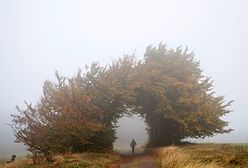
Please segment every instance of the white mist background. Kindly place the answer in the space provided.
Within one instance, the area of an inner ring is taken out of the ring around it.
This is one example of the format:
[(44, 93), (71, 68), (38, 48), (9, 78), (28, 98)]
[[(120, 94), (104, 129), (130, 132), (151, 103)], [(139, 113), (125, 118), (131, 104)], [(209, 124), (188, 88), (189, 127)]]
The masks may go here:
[[(248, 142), (247, 120), (248, 116), (247, 110), (248, 60), (247, 40), (248, 36), (248, 0), (217, 0), (190, 0), (186, 1), (180, 0), (107, 0), (103, 1), (91, 0), (21, 0), (0, 0), (0, 153), (14, 153), (22, 152), (25, 148), (21, 145), (15, 144), (11, 129), (7, 124), (11, 122), (10, 114), (17, 113), (15, 109), (16, 104), (23, 107), (25, 101), (36, 103), (41, 94), (43, 81), (47, 79), (55, 80), (54, 75), (55, 70), (66, 76), (75, 74), (77, 70), (94, 61), (99, 61), (103, 66), (124, 54), (135, 54), (138, 58), (142, 58), (146, 47), (151, 44), (156, 45), (162, 41), (168, 43), (169, 48), (174, 48), (180, 45), (184, 47), (188, 45), (190, 51), (194, 51), (196, 60), (200, 60), (205, 75), (212, 77), (214, 81), (214, 89), (218, 95), (225, 95), (227, 100), (235, 100), (232, 106), (233, 112), (224, 117), (235, 131), (227, 135), (219, 135), (213, 138), (203, 140), (209, 142)], [(132, 133), (126, 133), (124, 129), (140, 128), (136, 133), (143, 134), (142, 119), (134, 122), (127, 119), (129, 128), (121, 125), (117, 133), (121, 137), (124, 133), (129, 137), (133, 136)], [(130, 139), (119, 138), (129, 145)], [(123, 118), (120, 123), (126, 122)]]

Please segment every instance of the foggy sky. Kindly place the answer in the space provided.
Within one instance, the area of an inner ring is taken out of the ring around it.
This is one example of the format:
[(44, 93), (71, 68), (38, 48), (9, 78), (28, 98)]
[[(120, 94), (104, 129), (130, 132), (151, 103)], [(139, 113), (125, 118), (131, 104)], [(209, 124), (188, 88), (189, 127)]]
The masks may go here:
[(0, 152), (11, 146), (14, 139), (10, 129), (7, 125), (10, 121), (10, 113), (16, 113), (15, 105), (23, 106), (24, 100), (35, 103), (41, 94), (43, 81), (47, 79), (53, 80), (55, 69), (64, 75), (74, 75), (77, 70), (94, 61), (98, 61), (103, 65), (108, 64), (114, 59), (128, 53), (142, 58), (146, 47), (150, 44), (156, 45), (162, 41), (167, 43), (170, 48), (174, 48), (180, 45), (189, 47), (189, 51), (194, 51), (196, 59), (200, 60), (205, 75), (212, 77), (217, 95), (225, 95), (227, 100), (235, 100), (231, 108), (235, 111), (224, 118), (230, 122), (230, 127), (236, 130), (231, 134), (217, 137), (226, 142), (231, 141), (248, 141), (247, 120), (248, 116), (246, 102), (248, 98), (247, 90), (248, 82), (247, 72), (248, 54), (247, 46), (248, 32), (248, 1), (244, 0), (180, 0), (107, 0), (103, 1), (89, 0), (68, 1), (62, 0), (0, 0), (0, 129)]

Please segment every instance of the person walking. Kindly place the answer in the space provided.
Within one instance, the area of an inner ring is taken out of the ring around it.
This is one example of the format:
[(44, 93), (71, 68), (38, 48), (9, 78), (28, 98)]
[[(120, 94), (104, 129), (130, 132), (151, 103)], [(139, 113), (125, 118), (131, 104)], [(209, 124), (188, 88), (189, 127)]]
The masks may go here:
[(134, 151), (136, 144), (135, 140), (133, 139), (130, 145), (130, 146), (132, 149), (132, 154), (134, 154)]

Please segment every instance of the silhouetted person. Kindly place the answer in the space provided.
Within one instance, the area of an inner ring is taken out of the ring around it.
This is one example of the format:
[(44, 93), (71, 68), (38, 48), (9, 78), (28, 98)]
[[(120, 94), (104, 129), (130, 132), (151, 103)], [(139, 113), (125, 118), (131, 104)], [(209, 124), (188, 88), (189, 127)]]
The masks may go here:
[(133, 155), (134, 151), (136, 144), (135, 140), (133, 139), (130, 145), (130, 146), (132, 149), (132, 153)]

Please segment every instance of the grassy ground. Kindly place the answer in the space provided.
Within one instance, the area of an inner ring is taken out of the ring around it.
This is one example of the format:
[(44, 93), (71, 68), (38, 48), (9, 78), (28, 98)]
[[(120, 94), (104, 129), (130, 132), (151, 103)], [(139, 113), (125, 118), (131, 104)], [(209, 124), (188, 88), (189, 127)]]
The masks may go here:
[(0, 168), (48, 168), (46, 167), (53, 168), (103, 168), (108, 167), (115, 162), (118, 161), (120, 156), (116, 154), (112, 153), (97, 154), (95, 153), (85, 153), (81, 154), (74, 154), (62, 155), (54, 156), (54, 162), (49, 164), (45, 162), (41, 162), (40, 164), (35, 165), (33, 164), (31, 159), (27, 158), (18, 160), (12, 163), (6, 164), (0, 164)]
[(197, 144), (195, 145), (189, 145), (177, 147), (178, 146), (174, 146), (168, 147), (157, 149), (159, 162), (162, 168), (248, 168), (248, 145), (238, 144), (233, 145), (229, 144)]
[[(64, 168), (105, 168), (111, 165), (122, 165), (130, 168), (130, 164), (142, 163), (144, 166), (148, 166), (152, 161), (156, 164), (156, 158), (161, 168), (248, 168), (248, 144), (194, 144), (196, 145), (174, 146), (160, 148), (155, 150), (155, 155), (148, 154), (144, 157), (138, 155), (133, 158), (122, 157), (115, 153), (106, 153), (98, 154), (94, 153), (72, 154), (54, 156), (54, 162), (49, 164), (42, 162), (37, 165), (33, 165), (31, 158), (18, 159), (13, 163), (5, 164), (0, 161), (0, 168)], [(123, 158), (128, 159), (123, 161)]]

